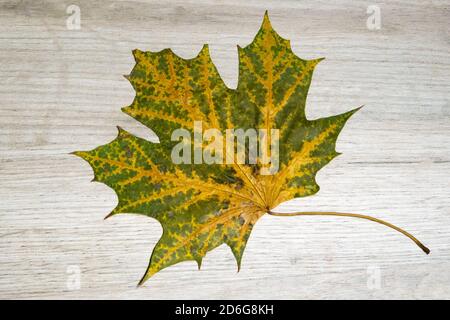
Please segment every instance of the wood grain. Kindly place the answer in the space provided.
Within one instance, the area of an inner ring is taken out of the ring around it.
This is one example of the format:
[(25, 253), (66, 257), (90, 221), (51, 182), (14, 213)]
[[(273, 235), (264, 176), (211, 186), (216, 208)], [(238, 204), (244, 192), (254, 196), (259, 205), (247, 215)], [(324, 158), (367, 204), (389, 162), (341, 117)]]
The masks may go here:
[[(68, 1), (0, 1), (0, 298), (41, 298), (238, 299), (242, 298), (331, 299), (408, 299), (450, 298), (450, 32), (449, 27), (450, 1), (398, 1), (380, 2), (382, 25), (380, 30), (373, 31), (366, 28), (367, 7), (377, 1), (76, 1), (81, 9), (81, 30), (67, 30), (66, 25)], [(142, 137), (157, 141), (152, 132), (121, 112), (120, 108), (132, 102), (135, 93), (123, 76), (133, 68), (132, 48), (154, 51), (169, 47), (183, 57), (194, 57), (204, 43), (209, 43), (213, 59), (227, 84), (235, 88), (237, 80), (237, 44), (244, 46), (251, 41), (259, 27), (265, 8), (269, 13), (274, 27), (282, 36), (291, 40), (294, 51), (303, 58), (326, 57), (315, 73), (307, 107), (308, 117), (314, 118), (337, 113), (364, 104), (364, 108), (350, 120), (340, 137), (337, 148), (342, 154), (317, 175), (322, 190), (314, 197), (293, 200), (280, 207), (279, 211), (306, 210), (329, 210), (371, 214), (405, 228), (431, 248), (431, 254), (427, 257), (411, 241), (390, 229), (370, 222), (347, 218), (315, 217), (263, 217), (253, 231), (243, 259), (242, 270), (238, 273), (230, 250), (223, 246), (209, 253), (200, 272), (194, 262), (186, 262), (164, 270), (138, 289), (136, 285), (145, 270), (152, 248), (162, 233), (158, 222), (141, 216), (122, 215), (103, 222), (103, 218), (115, 205), (117, 200), (113, 191), (104, 185), (89, 182), (94, 174), (86, 163), (68, 153), (75, 150), (89, 149), (114, 139), (117, 124)], [(69, 286), (71, 265), (81, 269), (81, 287), (75, 291)], [(380, 287), (371, 285), (374, 270), (380, 273)]]

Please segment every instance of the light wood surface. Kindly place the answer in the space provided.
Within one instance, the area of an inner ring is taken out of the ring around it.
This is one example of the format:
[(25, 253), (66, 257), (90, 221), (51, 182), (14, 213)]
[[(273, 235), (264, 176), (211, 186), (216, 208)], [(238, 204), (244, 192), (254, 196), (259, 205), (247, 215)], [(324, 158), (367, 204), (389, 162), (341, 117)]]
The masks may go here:
[[(81, 30), (68, 30), (66, 9), (70, 1), (24, 1), (0, 0), (0, 298), (41, 298), (238, 299), (242, 298), (329, 299), (408, 299), (450, 298), (450, 1), (383, 1), (378, 4), (381, 10), (381, 30), (368, 30), (366, 7), (378, 1), (75, 1), (81, 10)], [(169, 47), (183, 57), (194, 57), (204, 43), (208, 43), (214, 61), (227, 84), (235, 88), (237, 81), (237, 44), (244, 46), (254, 38), (267, 8), (274, 28), (284, 37), (292, 40), (293, 50), (302, 58), (327, 57), (316, 69), (307, 105), (307, 117), (315, 118), (333, 114), (364, 104), (364, 108), (351, 119), (339, 138), (337, 149), (343, 153), (317, 175), (321, 191), (313, 197), (293, 200), (279, 207), (277, 211), (328, 210), (369, 214), (389, 221), (414, 234), (432, 250), (428, 257), (408, 239), (392, 230), (369, 221), (336, 217), (263, 217), (255, 227), (248, 244), (239, 274), (229, 248), (222, 246), (208, 254), (199, 272), (194, 262), (185, 262), (162, 271), (140, 288), (135, 286), (145, 270), (153, 247), (162, 233), (157, 221), (140, 216), (123, 215), (104, 221), (103, 217), (116, 205), (117, 199), (113, 191), (103, 184), (89, 182), (94, 175), (88, 164), (68, 153), (75, 150), (86, 150), (111, 141), (116, 135), (116, 124), (140, 136), (156, 141), (154, 134), (119, 110), (134, 98), (133, 88), (121, 75), (129, 73), (134, 64), (131, 49), (156, 51)], [(72, 287), (73, 268), (80, 270), (80, 289)]]

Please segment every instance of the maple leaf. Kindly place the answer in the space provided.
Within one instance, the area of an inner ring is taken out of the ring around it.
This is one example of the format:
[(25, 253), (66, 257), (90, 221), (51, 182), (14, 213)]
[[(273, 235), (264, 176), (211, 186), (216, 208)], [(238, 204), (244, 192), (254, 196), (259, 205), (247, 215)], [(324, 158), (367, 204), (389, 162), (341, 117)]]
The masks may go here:
[[(252, 228), (261, 216), (267, 213), (274, 215), (322, 215), (349, 216), (376, 221), (403, 233), (417, 243), (426, 253), (430, 251), (410, 234), (382, 220), (359, 214), (327, 212), (276, 213), (271, 210), (291, 198), (311, 196), (320, 190), (315, 180), (316, 173), (339, 154), (335, 149), (336, 140), (345, 123), (359, 108), (334, 116), (309, 121), (305, 115), (305, 104), (314, 69), (322, 59), (304, 60), (296, 56), (291, 49), (289, 41), (279, 36), (272, 27), (266, 11), (261, 27), (252, 43), (243, 48), (238, 47), (239, 61), (239, 78), (237, 88), (232, 90), (225, 85), (211, 59), (207, 44), (194, 59), (183, 59), (168, 49), (157, 52), (132, 51), (137, 63), (128, 78), (137, 94), (131, 105), (121, 109), (127, 114), (153, 130), (159, 137), (160, 143), (153, 143), (135, 136), (120, 128), (116, 140), (90, 151), (78, 151), (73, 153), (88, 161), (94, 170), (95, 180), (111, 187), (118, 195), (118, 204), (108, 216), (123, 213), (140, 214), (157, 219), (163, 226), (163, 234), (153, 250), (147, 270), (140, 284), (162, 269), (182, 261), (195, 260), (200, 268), (202, 260), (206, 253), (224, 243), (230, 247), (240, 268), (243, 253)], [(241, 164), (233, 160), (231, 164), (175, 164), (171, 157), (171, 152), (178, 141), (172, 141), (171, 134), (180, 127), (194, 132), (194, 121), (202, 121), (203, 130), (214, 128), (222, 132), (232, 128), (279, 129), (279, 170), (272, 175), (262, 174), (267, 164)]]

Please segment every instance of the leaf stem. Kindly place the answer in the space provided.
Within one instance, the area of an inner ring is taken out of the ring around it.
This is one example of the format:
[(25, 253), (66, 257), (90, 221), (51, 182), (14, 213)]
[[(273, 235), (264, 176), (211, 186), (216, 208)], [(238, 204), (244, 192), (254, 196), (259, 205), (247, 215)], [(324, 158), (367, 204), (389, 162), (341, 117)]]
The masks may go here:
[(428, 255), (431, 251), (416, 238), (412, 235), (406, 231), (398, 227), (383, 220), (375, 218), (370, 216), (359, 214), (348, 213), (328, 212), (305, 212), (283, 213), (273, 212), (269, 210), (268, 213), (274, 216), (338, 216), (359, 218), (368, 220), (373, 221), (386, 226), (395, 230), (401, 233), (410, 239), (418, 246)]

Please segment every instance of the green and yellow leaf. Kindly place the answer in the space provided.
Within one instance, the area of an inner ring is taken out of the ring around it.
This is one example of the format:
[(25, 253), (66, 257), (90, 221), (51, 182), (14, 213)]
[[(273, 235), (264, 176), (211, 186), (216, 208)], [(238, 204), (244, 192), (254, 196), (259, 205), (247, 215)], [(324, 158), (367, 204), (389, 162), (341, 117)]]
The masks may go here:
[[(207, 44), (194, 59), (182, 59), (168, 49), (157, 52), (133, 51), (136, 63), (128, 78), (136, 93), (134, 102), (121, 110), (151, 129), (158, 135), (161, 143), (153, 143), (135, 136), (119, 128), (118, 136), (111, 142), (90, 151), (79, 151), (74, 153), (87, 161), (94, 170), (95, 180), (111, 187), (118, 195), (118, 204), (109, 215), (128, 213), (141, 214), (154, 218), (162, 224), (163, 233), (151, 256), (148, 268), (141, 283), (162, 269), (186, 260), (195, 260), (199, 267), (205, 254), (224, 243), (230, 247), (239, 267), (245, 247), (253, 226), (260, 217), (283, 202), (298, 197), (309, 196), (319, 191), (315, 178), (317, 172), (339, 154), (335, 150), (336, 139), (346, 122), (357, 109), (338, 115), (310, 121), (305, 117), (305, 104), (314, 69), (322, 59), (304, 60), (296, 56), (291, 49), (289, 41), (282, 38), (273, 30), (266, 12), (261, 27), (252, 43), (244, 48), (239, 48), (239, 77), (237, 89), (230, 89), (225, 85), (211, 59)], [(279, 156), (279, 171), (272, 175), (261, 175), (262, 165), (230, 164), (173, 164), (170, 151), (179, 142), (171, 140), (171, 134), (175, 129), (184, 128), (193, 132), (193, 121), (202, 121), (203, 129), (216, 128), (223, 133), (229, 128), (249, 128), (278, 129), (280, 133)]]

